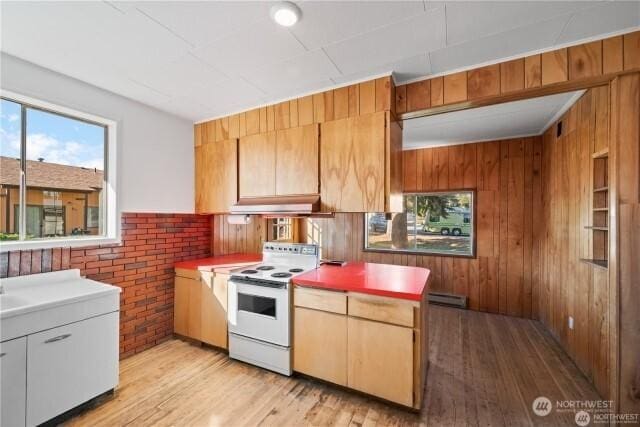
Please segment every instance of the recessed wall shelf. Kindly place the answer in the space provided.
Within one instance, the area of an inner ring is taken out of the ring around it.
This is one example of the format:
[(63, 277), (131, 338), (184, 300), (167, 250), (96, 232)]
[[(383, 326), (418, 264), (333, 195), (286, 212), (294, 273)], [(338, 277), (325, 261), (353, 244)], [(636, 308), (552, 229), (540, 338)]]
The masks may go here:
[(592, 167), (591, 182), (593, 191), (591, 199), (591, 205), (592, 209), (589, 221), (592, 225), (585, 226), (585, 229), (591, 230), (591, 248), (589, 256), (593, 259), (582, 259), (580, 260), (598, 268), (608, 269), (609, 232), (608, 234), (609, 215), (608, 148), (604, 148), (592, 153), (591, 165)]
[(599, 268), (606, 269), (608, 268), (608, 260), (585, 259), (580, 259), (580, 261), (591, 265)]
[(604, 158), (608, 157), (608, 148), (594, 153), (593, 152), (592, 156), (594, 159), (597, 158)]

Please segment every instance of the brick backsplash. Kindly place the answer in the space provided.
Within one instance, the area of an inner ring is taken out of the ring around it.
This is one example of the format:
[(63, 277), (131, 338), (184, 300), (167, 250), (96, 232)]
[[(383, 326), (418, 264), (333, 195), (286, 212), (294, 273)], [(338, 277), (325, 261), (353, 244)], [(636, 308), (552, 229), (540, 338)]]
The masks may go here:
[(173, 332), (174, 262), (210, 256), (211, 229), (209, 217), (187, 214), (124, 213), (122, 217), (122, 244), (74, 248), (59, 248), (4, 252), (0, 254), (0, 278), (74, 268), (79, 268), (85, 277), (122, 287), (120, 321), (120, 357), (124, 358), (153, 346), (169, 338)]

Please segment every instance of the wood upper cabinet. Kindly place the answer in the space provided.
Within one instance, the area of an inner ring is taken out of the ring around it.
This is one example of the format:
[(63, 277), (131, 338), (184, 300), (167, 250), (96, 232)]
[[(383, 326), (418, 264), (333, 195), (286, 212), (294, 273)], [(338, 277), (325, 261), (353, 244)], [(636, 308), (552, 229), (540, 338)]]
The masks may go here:
[(275, 196), (276, 184), (276, 132), (275, 132), (261, 133), (240, 138), (239, 145), (239, 192), (240, 198)]
[(290, 195), (317, 194), (319, 190), (319, 127), (317, 123), (311, 125), (296, 127), (277, 131), (276, 144), (276, 195)]
[(380, 112), (323, 123), (321, 129), (321, 198), (324, 210), (334, 212), (384, 212), (399, 211), (403, 208), (396, 200), (401, 193), (402, 164), (401, 159), (401, 132), (397, 123), (391, 124), (389, 112)]
[(312, 194), (317, 194), (319, 185), (318, 163), (319, 147), (319, 128), (316, 123), (304, 126), (296, 127), (247, 136), (240, 139), (239, 159), (240, 193), (241, 198), (277, 196)]
[(348, 316), (348, 387), (408, 406), (414, 406), (414, 348), (413, 329), (394, 325), (361, 319)]
[(208, 142), (195, 147), (195, 186), (196, 200), (195, 205), (196, 213), (221, 213), (228, 212), (231, 206), (236, 203), (238, 195), (237, 174), (238, 142), (236, 138), (217, 142)]

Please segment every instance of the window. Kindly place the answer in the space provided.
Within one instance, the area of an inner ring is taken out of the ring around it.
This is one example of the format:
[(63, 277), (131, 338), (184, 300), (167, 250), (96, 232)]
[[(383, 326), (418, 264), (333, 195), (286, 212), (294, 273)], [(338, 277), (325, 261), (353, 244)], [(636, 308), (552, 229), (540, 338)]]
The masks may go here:
[(474, 191), (456, 191), (454, 192), (440, 192), (413, 194), (404, 195), (404, 212), (395, 214), (371, 213), (365, 214), (365, 250), (377, 251), (409, 252), (441, 255), (464, 256), (470, 257), (475, 255), (474, 216)]
[(60, 245), (62, 240), (69, 240), (71, 245), (101, 243), (105, 240), (115, 241), (117, 229), (115, 209), (115, 148), (114, 144), (115, 122), (47, 104), (17, 95), (9, 95), (0, 100), (0, 238), (3, 251), (14, 248), (41, 247)]
[(90, 228), (95, 228), (99, 227), (100, 221), (100, 211), (99, 207), (94, 207), (88, 206), (87, 209), (87, 227)]
[(292, 218), (272, 218), (271, 221), (271, 234), (270, 239), (271, 241), (292, 242), (293, 240), (293, 222)]

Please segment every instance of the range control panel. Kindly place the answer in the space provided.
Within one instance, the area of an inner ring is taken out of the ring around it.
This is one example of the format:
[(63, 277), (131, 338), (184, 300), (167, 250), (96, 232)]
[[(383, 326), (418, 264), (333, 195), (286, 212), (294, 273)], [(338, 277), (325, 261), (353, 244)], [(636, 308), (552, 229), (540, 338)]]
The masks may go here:
[(288, 243), (270, 242), (265, 242), (263, 246), (263, 252), (280, 253), (294, 254), (307, 255), (314, 255), (314, 256), (318, 254), (318, 246), (313, 244)]

